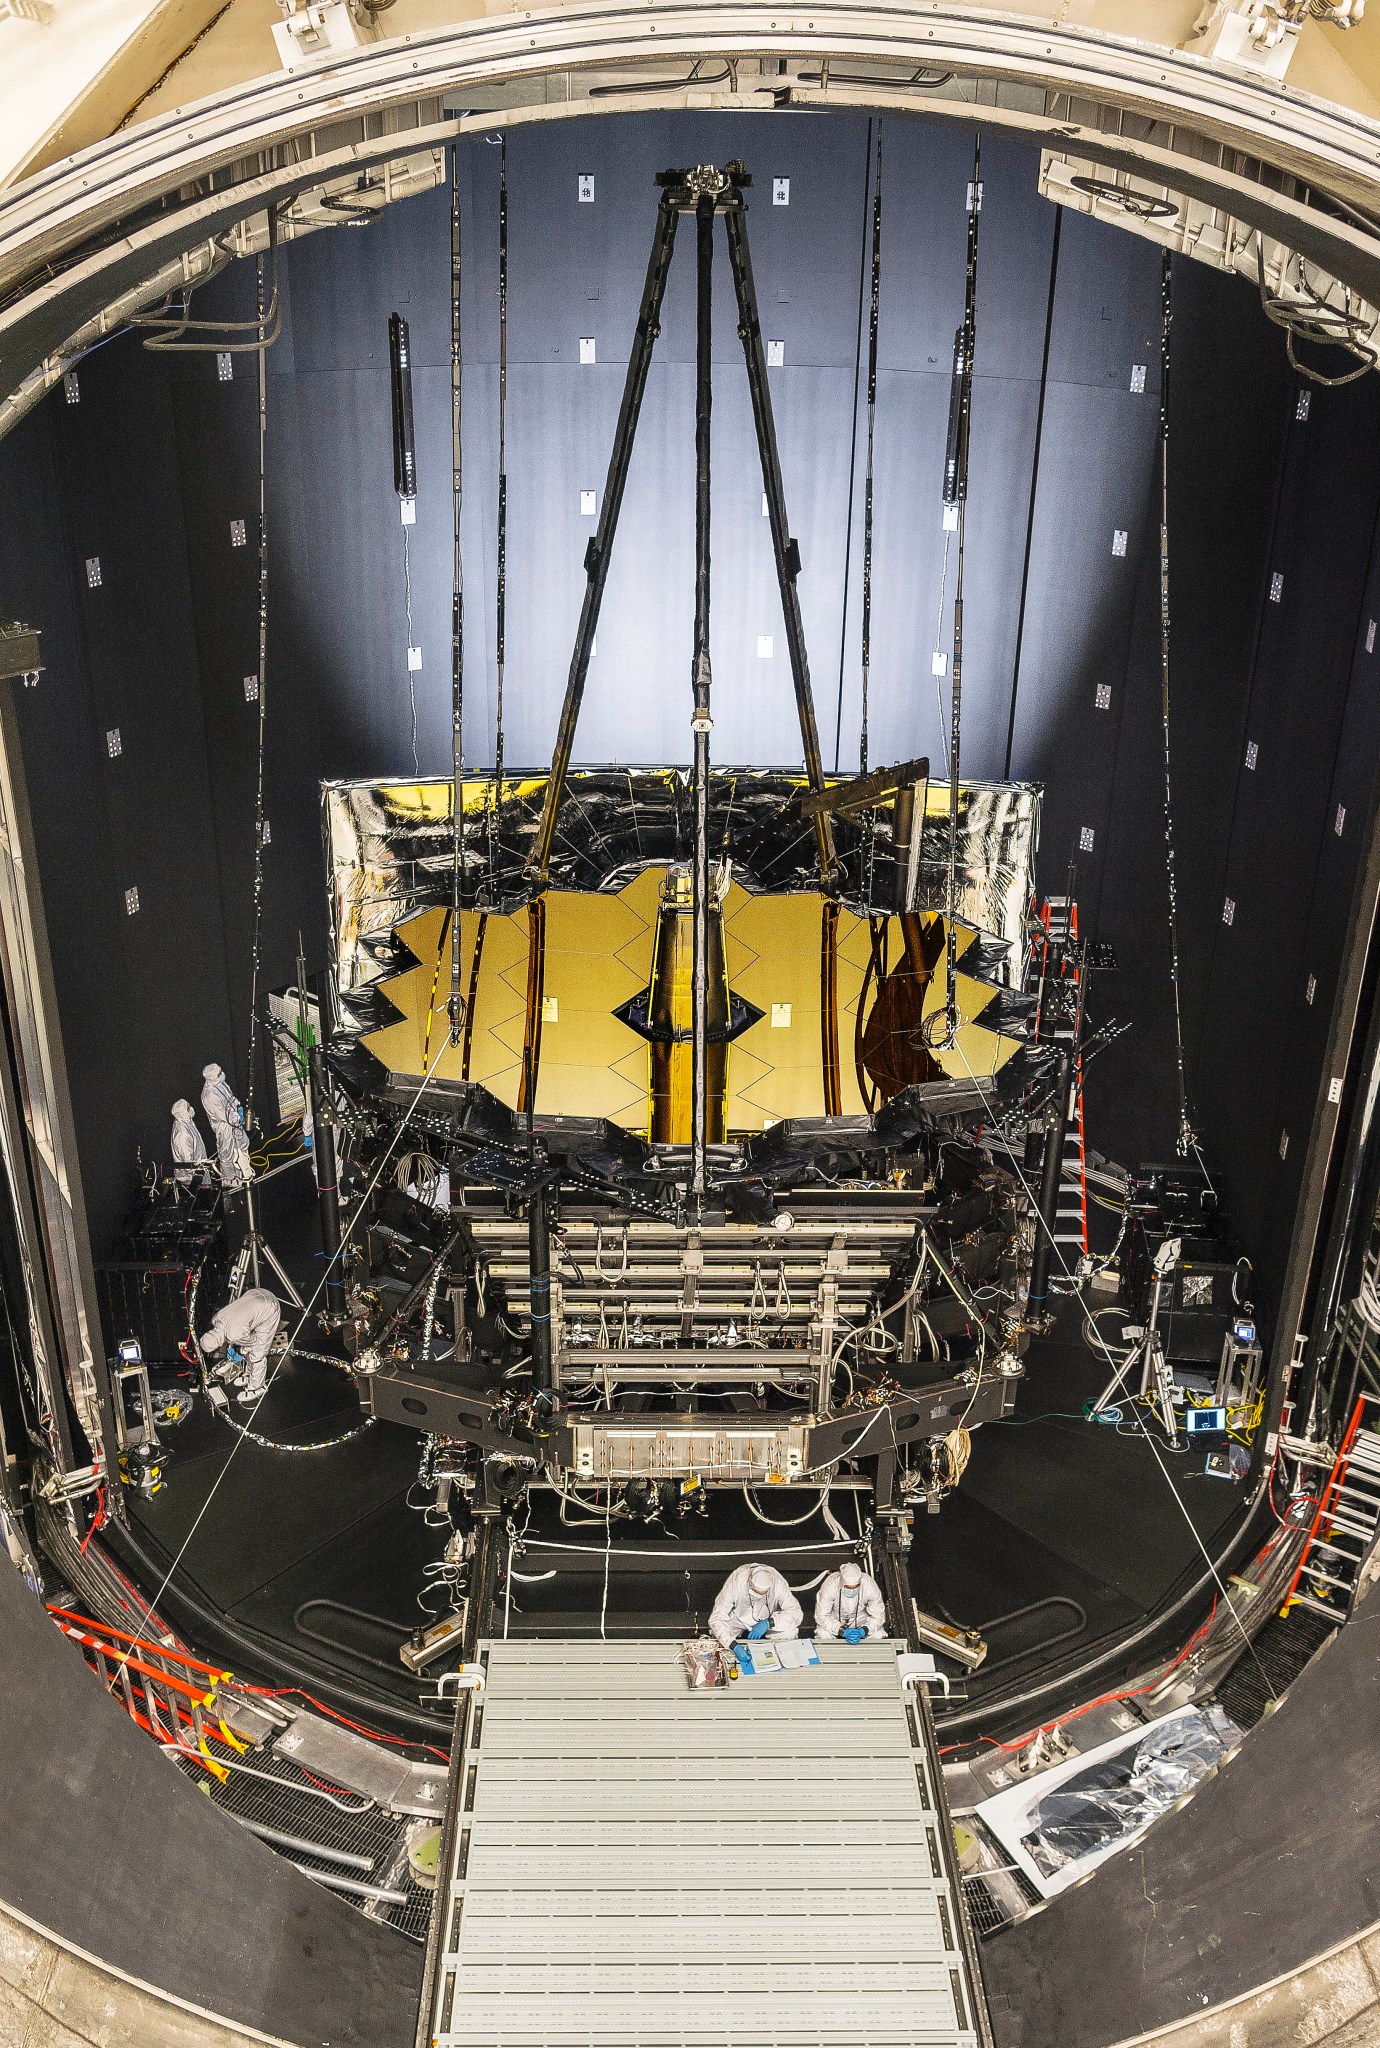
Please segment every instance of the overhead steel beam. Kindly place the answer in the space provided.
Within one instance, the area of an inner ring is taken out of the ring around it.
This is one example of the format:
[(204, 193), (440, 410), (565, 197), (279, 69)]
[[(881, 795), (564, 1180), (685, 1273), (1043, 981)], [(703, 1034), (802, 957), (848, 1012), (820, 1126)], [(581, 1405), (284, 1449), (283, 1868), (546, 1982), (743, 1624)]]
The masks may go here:
[[(398, 37), (244, 85), (128, 129), (35, 174), (0, 203), (0, 294), (19, 281), (39, 246), (49, 262), (74, 250), (91, 232), (246, 157), (296, 142), (298, 183), (311, 179), (299, 146), (331, 124), (383, 113), (386, 123), (434, 94), (490, 118), (521, 97), (524, 121), (592, 111), (585, 72), (623, 72), (632, 87), (653, 50), (657, 69), (707, 56), (732, 56), (743, 65), (735, 91), (721, 96), (693, 87), (651, 90), (649, 105), (863, 104), (923, 107), (953, 117), (1014, 126), (1067, 144), (1106, 129), (1100, 111), (1111, 108), (1182, 132), (1168, 156), (1202, 160), (1202, 143), (1242, 152), (1364, 207), (1372, 199), (1380, 157), (1380, 124), (1354, 112), (1298, 95), (1194, 56), (1080, 26), (1014, 19), (959, 4), (918, 7), (841, 1), (787, 17), (748, 0), (714, 0), (662, 9), (595, 0), (589, 4), (456, 24), (429, 34)], [(811, 88), (825, 59), (885, 67), (875, 85)], [(531, 105), (533, 88), (553, 74), (567, 74), (564, 103)], [(755, 80), (745, 70), (753, 59), (766, 60)], [(1214, 180), (1218, 166), (1202, 162), (1203, 175)], [(915, 87), (917, 68), (935, 85)], [(1065, 96), (1062, 116), (1048, 95)]]
[[(124, 132), (40, 173), (0, 199), (0, 397), (13, 390), (115, 301), (199, 241), (327, 180), (495, 127), (652, 109), (888, 108), (1027, 137), (1224, 207), (1380, 302), (1380, 225), (1317, 203), (1312, 189), (1289, 189), (1295, 177), (1362, 207), (1373, 203), (1380, 166), (1380, 123), (1220, 72), (1208, 62), (1080, 30), (966, 18), (964, 7), (880, 9), (839, 0), (799, 23), (738, 0), (656, 14), (609, 0), (609, 4), (475, 24), (377, 46), (244, 87)], [(696, 57), (735, 55), (735, 90), (708, 90), (689, 79)], [(849, 60), (849, 83), (821, 82), (823, 57)], [(924, 90), (909, 82), (918, 65), (939, 82)], [(686, 83), (668, 87), (665, 70), (684, 64)], [(876, 85), (859, 83), (858, 65), (876, 71)], [(443, 106), (475, 109), (445, 118)], [(617, 80), (617, 98), (598, 97)]]

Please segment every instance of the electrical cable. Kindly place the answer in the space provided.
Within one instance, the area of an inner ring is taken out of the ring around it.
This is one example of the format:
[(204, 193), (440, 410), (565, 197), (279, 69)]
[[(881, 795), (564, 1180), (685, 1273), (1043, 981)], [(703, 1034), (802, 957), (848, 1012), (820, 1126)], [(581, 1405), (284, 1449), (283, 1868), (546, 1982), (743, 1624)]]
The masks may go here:
[[(218, 236), (210, 238), (222, 257), (196, 283), (183, 288), (181, 314), (170, 314), (158, 308), (129, 315), (124, 328), (149, 331), (142, 347), (152, 351), (227, 354), (254, 352), (261, 355), (278, 340), (281, 329), (281, 304), (278, 261), (278, 211), (274, 205), (266, 209), (267, 243), (273, 264), (272, 290), (266, 305), (263, 290), (263, 255), (258, 256), (260, 283), (257, 318), (253, 321), (197, 320), (190, 318), (191, 294), (225, 269), (235, 256)], [(183, 338), (190, 332), (206, 332), (213, 338), (193, 341)], [(239, 340), (232, 337), (253, 333), (253, 340)], [(171, 293), (161, 303), (163, 308), (171, 304)]]
[[(1005, 1753), (1014, 1753), (1044, 1734), (1061, 1727), (1100, 1706), (1139, 1697), (1160, 1687), (1167, 1677), (1184, 1662), (1198, 1642), (1206, 1636), (1216, 1616), (1219, 1601), (1214, 1597), (1212, 1608), (1207, 1618), (1191, 1636), (1174, 1658), (1145, 1683), (1136, 1687), (1107, 1693), (1087, 1702), (1010, 1742), (1002, 1743), (987, 1737), (979, 1738), (989, 1746)], [(956, 1744), (940, 1750), (940, 1755), (947, 1755), (966, 1744)], [(1271, 1698), (1277, 1701), (1279, 1696), (1271, 1689)]]
[[(1073, 1273), (1068, 1266), (1061, 1245), (1040, 1211), (1038, 1199), (1013, 1151), (1011, 1155), (1012, 1169), (1026, 1193), (1037, 1228), (1043, 1228), (1050, 1240), (1052, 1255), (1062, 1269), (1085, 1321), (1093, 1330), (1107, 1363), (1113, 1367), (1120, 1362), (1097, 1330), (1093, 1317), (1077, 1291)], [(1202, 1538), (1143, 1418), (1132, 1404), (1133, 1419), (1149, 1447), (1222, 1599), (1231, 1605), (1228, 1593), (1217, 1566)], [(1252, 1640), (1241, 1618), (1232, 1606), (1232, 1614), (1243, 1640), (1272, 1699), (1279, 1697), (1261, 1662)], [(983, 1077), (973, 1072), (960, 1046), (959, 1054), (990, 1118), (995, 1122), (995, 1111), (983, 1083)]]
[(825, 1511), (830, 1489), (827, 1485), (820, 1489), (818, 1497), (804, 1515), (784, 1520), (772, 1518), (760, 1510), (753, 1498), (753, 1490), (750, 1484), (745, 1483), (742, 1488), (743, 1497), (749, 1510), (758, 1521), (769, 1527), (781, 1529), (800, 1527)]
[[(196, 1534), (232, 1465), (244, 1439), (241, 1434), (236, 1440), (171, 1562), (149, 1607), (155, 1610), (183, 1561)], [(433, 1079), (445, 1046), (443, 1041), (432, 1064), (409, 1104), (361, 1196), (360, 1207), (364, 1207), (382, 1176), (407, 1127), (411, 1117)], [(332, 1268), (342, 1257), (345, 1247), (343, 1242), (327, 1262), (315, 1289), (303, 1309), (284, 1356), (288, 1354), (307, 1323), (325, 1289)], [(253, 1423), (281, 1368), (282, 1357), (267, 1377), (264, 1386), (247, 1419), (248, 1425)]]
[[(554, 1538), (527, 1538), (526, 1549), (553, 1551), (563, 1554), (592, 1556), (602, 1558), (605, 1554), (605, 1546), (588, 1543), (567, 1543)], [(780, 1557), (814, 1554), (833, 1548), (832, 1543), (821, 1542), (766, 1547), (760, 1554), (764, 1561)], [(669, 1553), (666, 1549), (636, 1549), (620, 1547), (620, 1557), (665, 1560)], [(721, 1556), (696, 1555), (692, 1552), (689, 1556), (689, 1566), (701, 1564), (707, 1568), (718, 1565)], [(856, 1539), (845, 1536), (842, 1543), (850, 1549), (856, 1548)], [(686, 1563), (683, 1552), (678, 1563)]]

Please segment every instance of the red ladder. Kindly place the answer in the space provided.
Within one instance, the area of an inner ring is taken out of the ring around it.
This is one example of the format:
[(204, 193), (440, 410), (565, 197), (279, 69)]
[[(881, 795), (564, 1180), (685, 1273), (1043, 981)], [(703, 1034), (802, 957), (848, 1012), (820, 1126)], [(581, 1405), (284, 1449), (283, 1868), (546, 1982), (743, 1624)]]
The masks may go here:
[[(1286, 1614), (1295, 1603), (1340, 1623), (1348, 1618), (1360, 1570), (1380, 1530), (1380, 1435), (1361, 1427), (1367, 1403), (1375, 1403), (1377, 1396), (1363, 1393), (1356, 1403), (1283, 1602), (1282, 1613)], [(1310, 1591), (1297, 1590), (1306, 1579)]]
[(1082, 1063), (1077, 1028), (1081, 997), (1075, 994), (1071, 1016), (1063, 1016), (1046, 1031), (1044, 989), (1049, 977), (1070, 981), (1075, 992), (1081, 988), (1078, 952), (1078, 905), (1066, 897), (1047, 898), (1040, 913), (1043, 932), (1040, 974), (1041, 999), (1036, 1021), (1036, 1039), (1069, 1047), (1073, 1055), (1074, 1109), (1066, 1128), (1053, 1243), (1082, 1259), (1088, 1248), (1086, 1168)]

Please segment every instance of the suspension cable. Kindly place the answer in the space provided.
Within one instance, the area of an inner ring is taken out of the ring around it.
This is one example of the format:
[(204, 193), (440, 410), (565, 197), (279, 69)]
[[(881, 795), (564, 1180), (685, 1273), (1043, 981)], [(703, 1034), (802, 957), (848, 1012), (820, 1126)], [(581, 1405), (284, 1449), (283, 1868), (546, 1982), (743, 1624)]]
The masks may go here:
[[(258, 1000), (262, 940), (265, 834), (265, 751), (267, 694), (268, 544), (266, 483), (267, 349), (264, 345), (257, 352), (258, 453), (259, 489), (257, 760), (254, 824), (254, 849), (250, 1003), (245, 1127), (252, 1128), (258, 1045)], [(264, 255), (257, 257), (257, 311), (260, 334), (265, 332), (266, 303)]]
[(952, 451), (953, 475), (945, 496), (957, 509), (957, 536), (953, 633), (949, 754), (949, 824), (946, 889), (946, 993), (943, 1017), (943, 1046), (950, 1049), (957, 1044), (959, 1021), (957, 997), (957, 866), (962, 690), (963, 596), (970, 421), (975, 344), (975, 314), (981, 195), (980, 132), (975, 136), (972, 178), (969, 191), (964, 316), (956, 353), (956, 431)]
[(1162, 304), (1160, 418), (1161, 517), (1160, 524), (1160, 636), (1161, 702), (1164, 766), (1164, 820), (1168, 924), (1174, 1021), (1179, 1123), (1176, 1146), (1181, 1157), (1198, 1150), (1196, 1135), (1189, 1111), (1182, 1016), (1176, 856), (1173, 816), (1171, 764), (1171, 635), (1168, 501), (1169, 467), (1170, 351), (1172, 319), (1172, 258), (1167, 248), (1162, 259)]
[(448, 1003), (450, 1045), (459, 1046), (465, 1017), (462, 977), (461, 912), (464, 853), (463, 786), (463, 639), (464, 617), (461, 538), (462, 474), (461, 237), (459, 178), (459, 141), (451, 144), (450, 216), (451, 234), (451, 394), (453, 561), (452, 642), (452, 842), (451, 985)]
[(867, 440), (864, 499), (864, 533), (861, 624), (861, 711), (859, 753), (859, 775), (865, 774), (868, 769), (874, 482), (874, 447), (877, 377), (882, 215), (882, 119), (877, 119), (872, 218), (867, 401)]

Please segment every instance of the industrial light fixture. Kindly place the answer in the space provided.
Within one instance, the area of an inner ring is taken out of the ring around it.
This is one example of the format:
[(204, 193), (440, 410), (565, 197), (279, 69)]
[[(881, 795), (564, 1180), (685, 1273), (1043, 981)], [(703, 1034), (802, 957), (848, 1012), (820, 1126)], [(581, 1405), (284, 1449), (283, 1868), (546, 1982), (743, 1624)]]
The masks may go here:
[(377, 39), (377, 15), (393, 4), (395, 0), (277, 0), (284, 18), (273, 25), (273, 34), (283, 68), (291, 69), (308, 58), (356, 48)]
[(1344, 31), (1358, 25), (1364, 17), (1366, 0), (1207, 0), (1186, 45), (1200, 54), (1282, 80), (1286, 74), (1303, 26), (1312, 19)]

